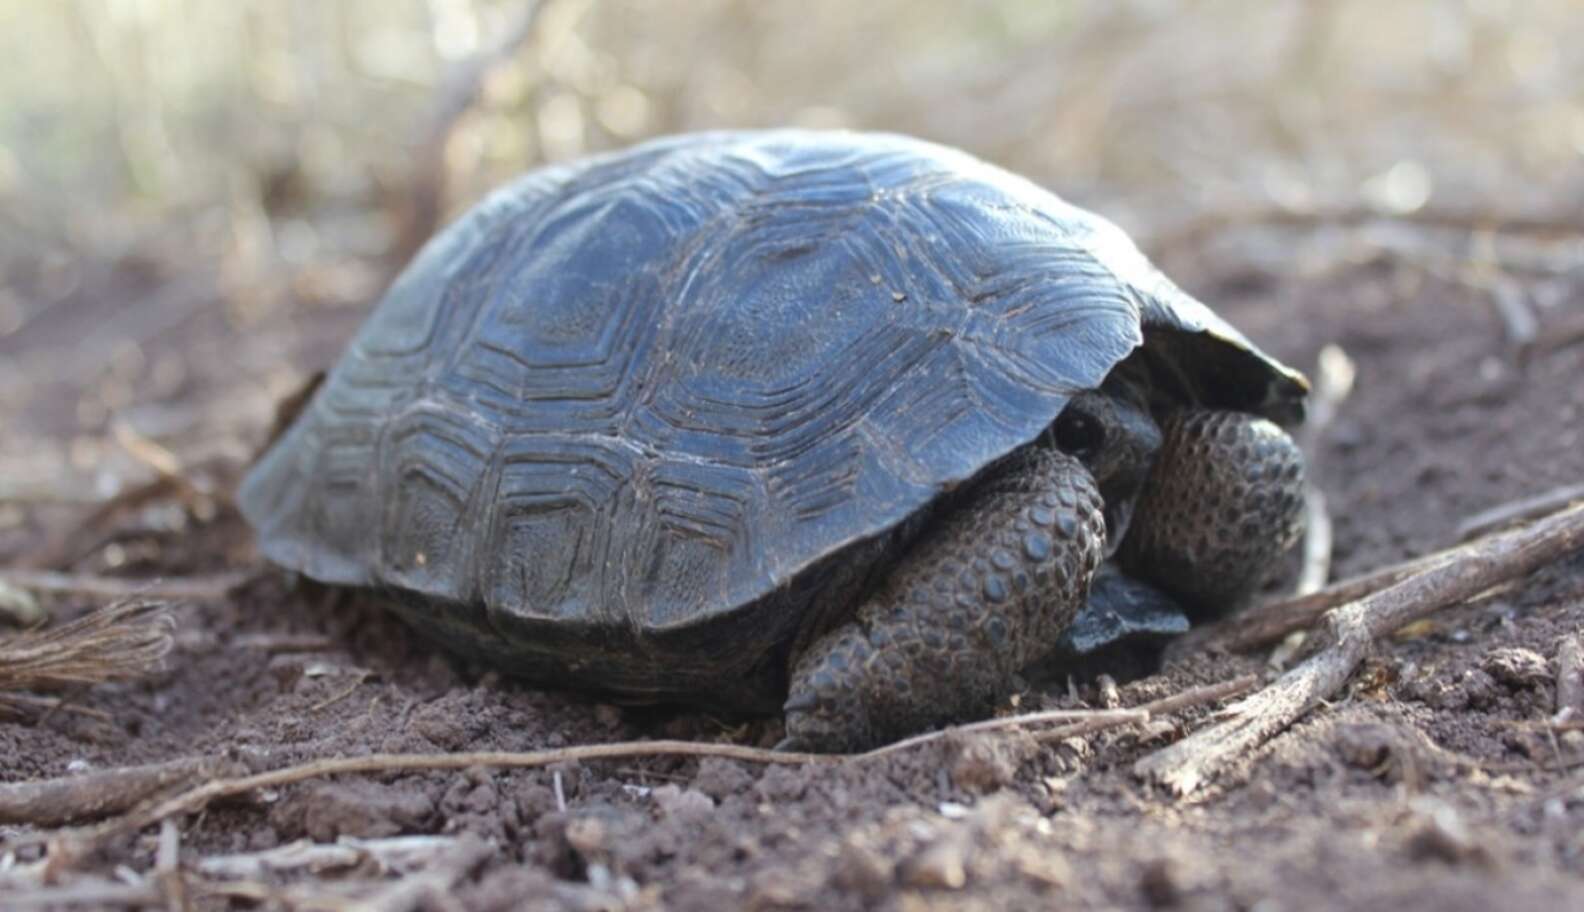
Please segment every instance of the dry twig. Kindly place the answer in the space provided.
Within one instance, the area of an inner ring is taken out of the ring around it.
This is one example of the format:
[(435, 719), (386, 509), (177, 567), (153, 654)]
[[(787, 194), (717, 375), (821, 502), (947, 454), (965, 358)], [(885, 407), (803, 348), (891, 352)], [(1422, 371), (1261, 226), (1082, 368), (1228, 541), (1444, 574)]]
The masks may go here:
[(148, 800), (196, 782), (245, 772), (238, 765), (214, 758), (186, 758), (154, 764), (119, 768), (60, 778), (0, 784), (0, 823), (54, 826), (95, 819), (129, 810)]
[(1319, 351), (1315, 384), (1308, 419), (1300, 430), (1298, 442), (1307, 463), (1305, 491), (1305, 530), (1302, 553), (1303, 558), (1296, 590), (1297, 595), (1305, 595), (1323, 588), (1330, 574), (1333, 541), (1331, 521), (1325, 498), (1313, 480), (1320, 461), (1320, 439), (1335, 418), (1342, 403), (1352, 391), (1356, 375), (1356, 366), (1344, 351), (1336, 345), (1326, 345)]
[(463, 835), (451, 850), (419, 872), (403, 878), (379, 890), (376, 894), (346, 907), (357, 912), (408, 912), (441, 904), (453, 886), (495, 854), (496, 850), (493, 845), (471, 835)]
[(194, 863), (195, 870), (202, 875), (231, 879), (265, 879), (277, 872), (307, 870), (316, 873), (362, 866), (371, 861), (378, 872), (406, 872), (420, 867), (440, 852), (456, 847), (459, 837), (428, 834), (372, 839), (361, 839), (343, 836), (334, 843), (317, 843), (301, 840), (263, 851), (204, 857)]
[(1579, 501), (1584, 501), (1584, 483), (1560, 486), (1539, 494), (1498, 505), (1470, 516), (1458, 525), (1457, 536), (1459, 541), (1465, 541), (1488, 534), (1517, 522), (1527, 521), (1556, 511)]
[(257, 569), (229, 571), (202, 576), (143, 579), (19, 569), (0, 570), (0, 579), (18, 587), (36, 592), (124, 599), (160, 599), (194, 601), (221, 599), (256, 575)]
[(162, 903), (164, 896), (155, 884), (141, 882), (132, 884), (101, 880), (89, 880), (65, 886), (33, 889), (0, 881), (0, 891), (4, 891), (6, 908), (15, 910), (38, 908), (45, 909), (78, 908), (156, 907)]
[(1032, 726), (1054, 721), (1080, 720), (1079, 724), (1089, 724), (1095, 731), (1116, 726), (1149, 721), (1149, 713), (1140, 709), (1118, 710), (1050, 710), (989, 719), (916, 735), (857, 755), (837, 755), (840, 759), (869, 760), (907, 750), (949, 735), (953, 737)]
[(1562, 637), (1558, 644), (1555, 707), (1558, 718), (1584, 724), (1584, 635), (1574, 634)]
[(765, 764), (800, 765), (833, 765), (871, 760), (941, 739), (1060, 720), (1078, 720), (1082, 729), (1066, 731), (1065, 737), (1150, 719), (1150, 706), (1163, 713), (1221, 699), (1248, 686), (1246, 678), (1192, 690), (1131, 710), (1054, 710), (993, 719), (923, 734), (863, 753), (850, 755), (783, 752), (745, 746), (669, 740), (623, 742), (524, 752), (472, 752), (445, 754), (376, 754), (358, 757), (328, 758), (251, 775), (215, 779), (170, 798), (144, 806), (118, 818), (74, 832), (25, 835), (12, 842), (34, 844), (51, 837), (72, 845), (91, 845), (120, 833), (131, 832), (174, 816), (199, 811), (213, 801), (330, 775), (470, 768), (474, 767), (533, 768), (561, 763), (652, 756), (711, 756)]
[(492, 45), (459, 64), (448, 75), (423, 129), (404, 197), (400, 202), (403, 212), (402, 223), (390, 254), (393, 269), (400, 269), (432, 234), (444, 210), (445, 178), (444, 149), (457, 124), (476, 101), (486, 79), (494, 70), (510, 61), (533, 35), (546, 3), (534, 0), (522, 5), (515, 16)]
[(191, 908), (186, 881), (180, 866), (180, 830), (173, 820), (168, 819), (162, 822), (156, 857), (154, 879), (162, 894), (166, 909), (172, 912), (186, 912)]
[(1232, 717), (1138, 761), (1134, 773), (1165, 785), (1180, 795), (1191, 791), (1243, 757), (1341, 688), (1368, 653), (1376, 639), (1437, 610), (1480, 593), (1504, 581), (1522, 576), (1584, 546), (1584, 505), (1579, 505), (1522, 527), (1462, 548), (1454, 558), (1430, 565), (1401, 582), (1330, 612), (1326, 618), (1331, 644), (1263, 690), (1228, 709)]
[[(1140, 721), (1147, 721), (1152, 718), (1171, 714), (1192, 707), (1216, 702), (1244, 694), (1257, 687), (1258, 677), (1251, 674), (1226, 681), (1194, 688), (1146, 703), (1132, 710), (1144, 716)], [(1039, 732), (1035, 737), (1038, 741), (1058, 741), (1095, 732), (1112, 725), (1099, 725), (1097, 720), (1084, 720), (1073, 724)]]
[(1518, 522), (1537, 519), (1584, 500), (1584, 485), (1570, 485), (1498, 506), (1472, 516), (1460, 524), (1458, 533), (1461, 544), (1340, 581), (1317, 591), (1266, 602), (1225, 621), (1189, 632), (1169, 646), (1170, 655), (1180, 655), (1216, 648), (1234, 653), (1259, 648), (1312, 625), (1331, 609), (1379, 591), (1443, 563), (1459, 560), (1472, 548), (1481, 546), (1480, 538)]
[(1216, 649), (1232, 652), (1246, 652), (1278, 641), (1289, 634), (1309, 627), (1334, 608), (1390, 587), (1420, 572), (1454, 559), (1462, 548), (1437, 552), (1337, 582), (1313, 593), (1282, 598), (1255, 606), (1233, 617), (1212, 625), (1191, 630), (1168, 646), (1168, 656), (1180, 656)]

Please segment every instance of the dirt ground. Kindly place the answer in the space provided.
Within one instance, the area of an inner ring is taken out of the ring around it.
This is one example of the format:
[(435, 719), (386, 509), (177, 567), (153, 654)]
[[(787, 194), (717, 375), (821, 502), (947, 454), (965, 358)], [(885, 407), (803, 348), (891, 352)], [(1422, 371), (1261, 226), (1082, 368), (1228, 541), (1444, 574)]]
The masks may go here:
[[(1437, 910), (1584, 907), (1584, 735), (1550, 733), (1557, 637), (1584, 629), (1584, 556), (1544, 570), (1511, 590), (1445, 612), (1386, 643), (1345, 693), (1248, 758), (1244, 768), (1185, 800), (1136, 780), (1132, 761), (1202, 724), (1202, 709), (1162, 724), (1038, 745), (1027, 739), (939, 742), (866, 764), (814, 769), (678, 758), (607, 761), (534, 770), (348, 776), (266, 791), (181, 821), (182, 860), (346, 837), (473, 833), (492, 845), (487, 860), (431, 908), (1204, 909), (1416, 908)], [(1313, 267), (1276, 274), (1233, 235), (1162, 254), (1167, 268), (1278, 356), (1311, 369), (1322, 345), (1339, 345), (1357, 364), (1357, 386), (1320, 443), (1316, 475), (1335, 517), (1335, 576), (1358, 573), (1453, 542), (1458, 521), (1482, 508), (1583, 478), (1584, 345), (1524, 356), (1511, 350), (1486, 290), (1441, 278), (1398, 255), (1336, 250), (1337, 228), (1253, 226), (1247, 232)], [(523, 686), (441, 656), (373, 603), (266, 574), (223, 601), (175, 605), (177, 647), (159, 676), (74, 695), (110, 722), (64, 711), (0, 721), (0, 775), (10, 782), (201, 754), (226, 754), (257, 770), (322, 757), (368, 753), (535, 749), (662, 736), (766, 746), (778, 738), (777, 723), (620, 708)], [(72, 434), (82, 388), (124, 386), (136, 427), (169, 443), (212, 497), (153, 500), (82, 534), (83, 503), (4, 507), (0, 562), (51, 561), (81, 572), (173, 577), (255, 566), (250, 536), (224, 499), (239, 464), (263, 436), (274, 400), (310, 368), (328, 363), (360, 315), (348, 308), (238, 329), (203, 310), (206, 276), (149, 275), (146, 264), (114, 261), (62, 293), (50, 314), (0, 345), (31, 385), (0, 400), (10, 464), (98, 467), (100, 496), (141, 467), (116, 445)], [(1265, 667), (1266, 656), (1197, 655), (1119, 690), (1123, 706)], [(152, 830), (75, 863), (81, 871), (150, 870), (157, 843)], [(1095, 686), (1021, 695), (1021, 708), (1097, 706)], [(274, 875), (299, 900), (368, 871)], [(169, 320), (137, 322), (143, 338), (134, 358), (116, 321), (133, 300)], [(1577, 295), (1539, 302), (1542, 327), (1578, 311)], [(66, 596), (49, 602), (59, 618), (83, 613), (94, 600)]]

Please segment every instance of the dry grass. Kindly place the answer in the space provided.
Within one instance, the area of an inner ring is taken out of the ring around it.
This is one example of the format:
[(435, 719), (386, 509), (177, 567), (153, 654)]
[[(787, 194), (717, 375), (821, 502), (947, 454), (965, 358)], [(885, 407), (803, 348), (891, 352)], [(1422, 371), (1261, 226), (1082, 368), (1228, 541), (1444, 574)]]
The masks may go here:
[(54, 628), (22, 632), (0, 642), (0, 713), (19, 711), (24, 702), (13, 697), (24, 692), (54, 691), (70, 687), (136, 679), (155, 672), (172, 647), (174, 622), (163, 602), (134, 600), (118, 602)]

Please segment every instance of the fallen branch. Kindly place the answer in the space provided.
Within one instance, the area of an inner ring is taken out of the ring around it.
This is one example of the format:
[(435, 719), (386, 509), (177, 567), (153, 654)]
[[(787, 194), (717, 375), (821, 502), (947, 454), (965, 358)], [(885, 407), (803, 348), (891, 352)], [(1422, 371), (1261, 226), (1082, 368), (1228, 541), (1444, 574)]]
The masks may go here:
[(1584, 483), (1560, 486), (1538, 494), (1501, 504), (1477, 513), (1460, 523), (1457, 530), (1458, 541), (1465, 541), (1485, 535), (1515, 523), (1532, 520), (1584, 500)]
[(1561, 638), (1557, 650), (1557, 669), (1555, 702), (1556, 716), (1564, 722), (1584, 723), (1584, 635), (1574, 634)]
[(457, 841), (457, 845), (421, 871), (403, 878), (379, 890), (376, 894), (346, 907), (357, 912), (412, 912), (419, 909), (440, 906), (448, 893), (457, 883), (496, 853), (496, 846), (471, 835), (464, 835)]
[(153, 879), (161, 892), (166, 909), (178, 912), (187, 912), (192, 908), (189, 898), (188, 886), (180, 864), (180, 830), (173, 820), (168, 819), (162, 822), (156, 854), (156, 861)]
[(1232, 617), (1205, 627), (1197, 628), (1178, 638), (1168, 648), (1168, 657), (1200, 653), (1207, 650), (1220, 650), (1233, 653), (1250, 651), (1278, 641), (1292, 632), (1310, 627), (1330, 610), (1385, 589), (1426, 570), (1453, 560), (1464, 549), (1455, 548), (1426, 555), (1343, 580), (1306, 595), (1289, 596), (1260, 604)]
[(0, 891), (5, 892), (5, 904), (7, 909), (30, 909), (34, 908), (55, 909), (71, 907), (100, 908), (128, 907), (139, 908), (160, 906), (165, 897), (155, 884), (143, 882), (133, 884), (96, 880), (64, 886), (33, 889), (8, 885), (0, 880)]
[(859, 754), (851, 755), (840, 755), (843, 759), (869, 760), (907, 750), (948, 736), (959, 737), (964, 735), (1016, 728), (1023, 728), (1047, 722), (1078, 719), (1093, 726), (1095, 730), (1148, 721), (1149, 713), (1141, 709), (1117, 710), (1050, 710), (990, 719), (917, 735)]
[[(1146, 717), (1139, 721), (1147, 721), (1154, 717), (1167, 715), (1189, 708), (1216, 702), (1244, 694), (1254, 689), (1258, 683), (1258, 676), (1250, 674), (1226, 681), (1194, 688), (1146, 703), (1132, 710)], [(1073, 724), (1040, 732), (1034, 736), (1039, 741), (1059, 741), (1096, 732), (1111, 725), (1101, 725), (1096, 721), (1085, 720)]]
[(930, 732), (859, 754), (821, 754), (777, 751), (739, 745), (668, 740), (620, 742), (523, 752), (486, 751), (443, 754), (376, 754), (357, 757), (328, 758), (251, 775), (215, 779), (170, 798), (152, 803), (96, 826), (66, 832), (27, 834), (12, 839), (11, 846), (58, 840), (72, 846), (90, 846), (119, 834), (133, 832), (176, 815), (196, 812), (221, 799), (332, 775), (477, 768), (538, 768), (560, 763), (662, 756), (720, 757), (753, 763), (787, 765), (833, 765), (868, 761), (945, 738), (1062, 720), (1079, 720), (1084, 729), (1063, 736), (1149, 720), (1151, 705), (1165, 712), (1219, 699), (1246, 686), (1244, 678), (1178, 694), (1134, 710), (1052, 710), (993, 719)]
[(161, 599), (183, 601), (203, 601), (223, 598), (236, 588), (252, 579), (257, 573), (256, 569), (229, 571), (202, 576), (146, 579), (139, 579), (19, 569), (0, 570), (0, 579), (20, 588), (35, 592), (121, 599)]
[(105, 723), (113, 721), (113, 716), (106, 712), (88, 707), (79, 706), (59, 697), (42, 697), (26, 694), (8, 693), (0, 697), (0, 702), (9, 704), (8, 709), (32, 708), (46, 716), (58, 712), (84, 716)]
[(445, 78), (434, 108), (428, 116), (412, 159), (414, 164), (405, 186), (405, 198), (401, 200), (400, 226), (389, 257), (393, 269), (400, 269), (430, 237), (443, 214), (446, 190), (445, 147), (457, 125), (476, 102), (486, 79), (498, 68), (509, 62), (534, 34), (546, 3), (537, 0), (522, 5), (494, 43), (456, 66)]
[(0, 643), (0, 702), (4, 702), (6, 691), (35, 691), (140, 678), (156, 670), (173, 645), (173, 620), (160, 603), (141, 601), (117, 603), (54, 628), (20, 633)]
[(1141, 759), (1134, 767), (1135, 775), (1163, 784), (1179, 795), (1188, 793), (1241, 759), (1341, 688), (1370, 651), (1374, 641), (1417, 619), (1533, 571), (1584, 546), (1584, 505), (1578, 505), (1533, 523), (1462, 548), (1455, 558), (1432, 564), (1399, 583), (1329, 612), (1326, 619), (1331, 644), (1266, 688), (1228, 709), (1233, 717)]
[(1325, 495), (1311, 483), (1306, 485), (1303, 492), (1305, 525), (1301, 553), (1301, 565), (1294, 591), (1296, 596), (1305, 596), (1322, 590), (1330, 576), (1334, 542), (1333, 527)]
[(182, 758), (149, 765), (118, 768), (68, 777), (0, 784), (0, 823), (54, 826), (96, 819), (127, 811), (150, 799), (195, 782), (242, 773), (239, 765), (213, 758)]
[(265, 879), (274, 873), (306, 869), (314, 873), (358, 867), (372, 862), (378, 872), (406, 872), (419, 868), (441, 851), (456, 847), (460, 837), (435, 835), (409, 835), (385, 838), (365, 839), (343, 836), (333, 843), (317, 843), (301, 840), (263, 851), (204, 857), (194, 862), (194, 869), (202, 875), (230, 879)]
[(1535, 344), (1539, 325), (1527, 293), (1520, 283), (1506, 276), (1501, 276), (1487, 280), (1490, 301), (1502, 322), (1506, 340), (1511, 351), (1515, 352), (1517, 361), (1521, 364), (1526, 362)]
[(271, 654), (282, 653), (321, 652), (337, 649), (341, 644), (331, 637), (314, 634), (265, 633), (240, 634), (230, 640), (231, 648), (260, 650)]
[(1184, 655), (1216, 648), (1231, 652), (1246, 652), (1278, 641), (1289, 634), (1309, 627), (1335, 607), (1379, 591), (1444, 563), (1460, 560), (1471, 549), (1479, 548), (1492, 533), (1518, 522), (1537, 519), (1584, 500), (1584, 485), (1570, 485), (1498, 506), (1472, 516), (1459, 525), (1459, 540), (1468, 542), (1344, 580), (1318, 590), (1267, 602), (1219, 623), (1191, 631), (1168, 646), (1169, 655)]
[(1306, 463), (1304, 494), (1304, 510), (1305, 520), (1301, 568), (1295, 590), (1297, 595), (1305, 595), (1323, 588), (1330, 576), (1333, 542), (1333, 529), (1326, 501), (1315, 480), (1320, 462), (1320, 440), (1335, 418), (1343, 401), (1350, 395), (1356, 378), (1356, 365), (1338, 345), (1325, 345), (1318, 354), (1315, 382), (1308, 418), (1298, 433), (1298, 442)]

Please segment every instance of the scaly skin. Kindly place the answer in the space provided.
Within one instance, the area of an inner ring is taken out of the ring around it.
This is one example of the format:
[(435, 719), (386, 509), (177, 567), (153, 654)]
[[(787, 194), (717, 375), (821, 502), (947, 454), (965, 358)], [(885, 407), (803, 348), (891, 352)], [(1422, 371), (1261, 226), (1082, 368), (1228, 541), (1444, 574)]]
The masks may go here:
[[(787, 749), (834, 751), (861, 749), (946, 723), (987, 716), (1014, 684), (1016, 672), (1048, 651), (1082, 606), (1105, 553), (1106, 527), (1098, 484), (1083, 461), (1049, 446), (1034, 446), (965, 496), (918, 542), (850, 621), (828, 632), (795, 657), (786, 709)], [(1134, 522), (1117, 555), (1122, 570), (1181, 599), (1201, 617), (1225, 613), (1245, 602), (1270, 564), (1294, 543), (1301, 530), (1303, 472), (1301, 455), (1291, 438), (1269, 421), (1238, 413), (1199, 410), (1172, 414), (1161, 427), (1161, 446), (1136, 502)], [(1110, 430), (1122, 426), (1097, 407), (1093, 411)], [(1127, 441), (1112, 433), (1111, 462)]]
[(1162, 445), (1136, 506), (1133, 526), (1118, 556), (1125, 573), (1153, 583), (1180, 599), (1195, 620), (1223, 616), (1243, 606), (1275, 560), (1296, 542), (1302, 530), (1303, 460), (1296, 443), (1274, 423), (1242, 413), (1192, 410), (1175, 413), (1162, 423)]
[(1011, 688), (1017, 671), (1050, 647), (1076, 614), (1103, 556), (1106, 530), (1097, 484), (1079, 460), (1050, 448), (1032, 447), (974, 491), (910, 550), (877, 593), (859, 608), (854, 619), (819, 638), (795, 660), (786, 711), (787, 749), (838, 751), (867, 747), (944, 723), (986, 716)]

